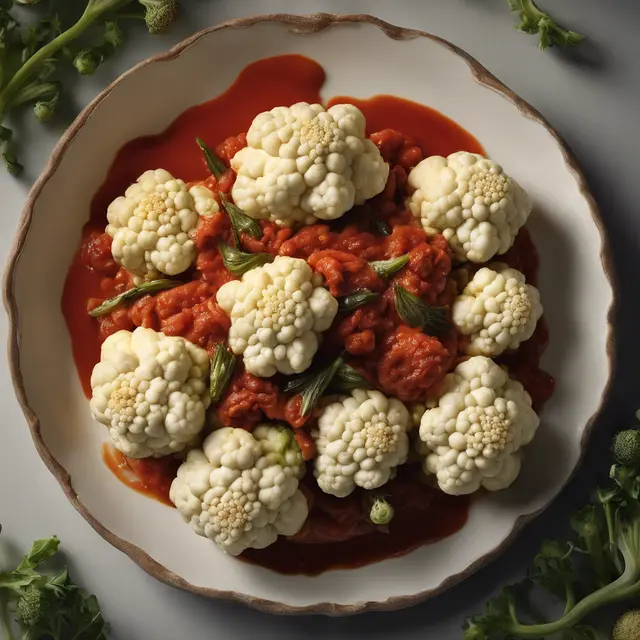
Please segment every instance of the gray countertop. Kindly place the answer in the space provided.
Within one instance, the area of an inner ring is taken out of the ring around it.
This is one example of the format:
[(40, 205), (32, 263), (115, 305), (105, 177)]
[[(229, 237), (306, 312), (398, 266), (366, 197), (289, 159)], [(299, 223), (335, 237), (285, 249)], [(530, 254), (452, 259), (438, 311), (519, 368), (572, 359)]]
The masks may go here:
[[(503, 583), (521, 576), (542, 539), (559, 533), (566, 524), (566, 514), (583, 499), (607, 461), (602, 454), (612, 429), (630, 423), (639, 404), (637, 363), (640, 359), (640, 343), (632, 339), (640, 298), (640, 280), (634, 273), (640, 248), (640, 81), (640, 36), (640, 4), (635, 0), (540, 0), (559, 20), (588, 35), (589, 42), (575, 52), (538, 52), (535, 38), (516, 33), (504, 0), (225, 0), (183, 0), (184, 17), (168, 36), (137, 38), (92, 78), (74, 82), (67, 111), (82, 107), (111, 80), (139, 60), (164, 49), (201, 28), (235, 17), (273, 12), (312, 12), (371, 13), (395, 24), (428, 30), (464, 48), (524, 99), (541, 111), (572, 147), (585, 170), (609, 230), (620, 281), (621, 301), (618, 320), (619, 356), (615, 386), (607, 409), (591, 442), (585, 464), (559, 499), (521, 535), (503, 556), (448, 593), (409, 610), (339, 619), (270, 616), (228, 603), (208, 601), (161, 585), (98, 536), (72, 507), (37, 455), (10, 384), (5, 355), (0, 362), (0, 389), (3, 411), (0, 451), (0, 519), (6, 536), (25, 546), (38, 537), (56, 533), (63, 541), (75, 579), (97, 594), (117, 640), (159, 640), (214, 638), (289, 640), (310, 636), (338, 639), (355, 637), (453, 640), (461, 637), (460, 626), (465, 616), (481, 608), (483, 601)], [(2, 215), (0, 219), (0, 260), (5, 261), (27, 192), (68, 121), (45, 129), (25, 119), (27, 145), (22, 157), (29, 170), (19, 183), (0, 172)], [(0, 331), (6, 337), (6, 317), (0, 316)]]

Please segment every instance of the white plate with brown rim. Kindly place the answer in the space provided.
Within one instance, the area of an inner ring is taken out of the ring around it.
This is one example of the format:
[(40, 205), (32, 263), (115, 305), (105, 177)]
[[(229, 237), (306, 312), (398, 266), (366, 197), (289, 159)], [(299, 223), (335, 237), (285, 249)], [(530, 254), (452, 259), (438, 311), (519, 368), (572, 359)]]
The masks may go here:
[[(615, 300), (607, 243), (597, 208), (573, 155), (544, 118), (460, 49), (434, 36), (393, 26), (368, 16), (318, 16), (277, 15), (236, 20), (208, 29), (125, 73), (83, 111), (59, 143), (29, 196), (6, 275), (5, 300), (10, 319), (10, 361), (14, 384), (39, 453), (75, 507), (101, 535), (155, 577), (169, 584), (211, 597), (234, 599), (263, 610), (284, 613), (348, 614), (361, 611), (401, 608), (442, 592), (500, 554), (521, 528), (551, 502), (579, 465), (592, 426), (607, 396), (613, 363), (613, 333), (611, 318)], [(529, 449), (521, 476), (507, 492), (484, 496), (473, 502), (467, 524), (458, 533), (410, 553), (356, 569), (330, 571), (314, 577), (283, 575), (223, 555), (207, 540), (193, 535), (170, 508), (131, 490), (114, 479), (101, 460), (101, 446), (107, 434), (93, 423), (79, 382), (60, 305), (62, 287), (93, 197), (118, 150), (134, 137), (162, 132), (180, 113), (225, 91), (244, 67), (260, 59), (283, 54), (302, 54), (320, 63), (327, 73), (321, 96), (347, 95), (364, 98), (377, 94), (390, 94), (425, 104), (448, 116), (474, 135), (486, 149), (532, 196), (535, 206), (528, 226), (541, 255), (540, 287), (552, 339), (542, 364), (557, 379), (556, 393), (543, 411), (541, 428)], [(211, 60), (226, 60), (212, 71)]]

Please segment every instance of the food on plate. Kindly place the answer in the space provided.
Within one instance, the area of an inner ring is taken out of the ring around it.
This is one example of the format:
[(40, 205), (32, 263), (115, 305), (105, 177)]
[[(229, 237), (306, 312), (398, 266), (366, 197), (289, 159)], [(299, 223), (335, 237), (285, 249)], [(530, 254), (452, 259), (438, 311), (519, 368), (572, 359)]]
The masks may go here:
[(376, 499), (370, 510), (370, 519), (375, 525), (385, 526), (389, 524), (393, 518), (394, 514), (394, 510), (391, 504), (383, 498), (376, 498)]
[(209, 370), (209, 357), (205, 350), (180, 337), (166, 336), (151, 329), (139, 327), (133, 332), (121, 330), (108, 337), (102, 345), (100, 362), (94, 367), (91, 379), (92, 395), (90, 406), (94, 418), (109, 428), (109, 438), (115, 448), (131, 458), (169, 455), (194, 445), (205, 423), (205, 414), (210, 402), (207, 381)]
[(539, 418), (531, 406), (531, 398), (519, 382), (512, 380), (502, 368), (490, 359), (483, 356), (475, 356), (461, 363), (444, 380), (436, 407), (427, 409), (422, 417), (419, 434), (428, 451), (424, 463), (425, 472), (436, 476), (439, 487), (446, 493), (458, 495), (476, 492), (481, 486), (493, 492), (507, 488), (515, 481), (521, 469), (521, 448), (531, 442), (539, 425)]
[(285, 256), (278, 256), (272, 263), (252, 269), (243, 275), (241, 281), (234, 280), (223, 285), (217, 292), (217, 302), (230, 316), (232, 323), (229, 332), (229, 344), (235, 355), (242, 355), (245, 370), (260, 377), (271, 377), (277, 372), (289, 375), (302, 372), (309, 367), (318, 348), (320, 334), (331, 326), (338, 309), (338, 302), (321, 284), (321, 280), (304, 260)]
[(228, 553), (284, 573), (319, 573), (331, 568), (358, 566), (403, 553), (451, 534), (465, 524), (472, 493), (505, 489), (515, 481), (539, 422), (538, 414), (553, 391), (553, 380), (538, 366), (548, 338), (537, 286), (538, 257), (525, 224), (531, 208), (529, 199), (470, 135), (434, 111), (412, 104), (406, 132), (384, 126), (409, 103), (393, 98), (319, 106), (319, 97), (296, 88), (281, 108), (268, 96), (256, 95), (255, 111), (221, 117), (220, 100), (209, 118), (208, 103), (186, 113), (164, 133), (126, 146), (93, 203), (92, 215), (66, 282), (63, 303), (78, 367), (96, 419), (107, 426), (110, 444), (104, 459), (123, 480), (172, 505), (192, 529)]
[(479, 269), (452, 306), (453, 321), (460, 333), (470, 337), (466, 353), (472, 355), (498, 356), (508, 349), (516, 350), (521, 343), (531, 338), (543, 311), (538, 290), (531, 285), (526, 284), (526, 278), (522, 273), (505, 265), (493, 265)]
[(306, 499), (298, 487), (298, 481), (305, 471), (301, 453), (290, 429), (269, 424), (257, 426), (251, 434), (243, 429), (222, 428), (215, 431), (206, 438), (201, 449), (192, 449), (179, 469), (170, 489), (170, 497), (181, 515), (197, 534), (211, 539), (223, 550), (236, 556), (248, 548), (263, 548), (275, 542), (279, 535), (291, 536), (298, 532), (306, 519), (308, 511)]
[(327, 110), (321, 105), (302, 102), (288, 107), (278, 107), (258, 115), (253, 121), (246, 134), (247, 146), (236, 153), (231, 160), (231, 165), (237, 175), (232, 190), (233, 201), (250, 216), (259, 219), (267, 219), (280, 226), (288, 227), (297, 224), (311, 224), (318, 219), (333, 220), (342, 216), (356, 204), (362, 204), (383, 190), (390, 170), (374, 143), (365, 136), (365, 118), (358, 108), (349, 104), (336, 105)]
[(487, 262), (497, 254), (503, 254), (512, 246), (518, 232), (528, 219), (532, 205), (530, 198), (518, 183), (503, 172), (502, 167), (493, 161), (476, 154), (460, 151), (446, 157), (434, 156), (425, 159), (412, 169), (408, 177), (408, 183), (413, 192), (408, 201), (408, 206), (428, 234), (442, 233), (449, 243), (454, 254), (458, 259), (479, 263)]
[(404, 404), (395, 398), (389, 399), (378, 391), (355, 389), (350, 396), (328, 405), (320, 412), (317, 422), (317, 431), (313, 434), (317, 452), (314, 471), (320, 490), (338, 497), (346, 497), (358, 486), (369, 490), (379, 488), (387, 482), (395, 468), (406, 461), (409, 448), (407, 432), (410, 416)]
[(113, 238), (112, 249), (113, 258), (133, 275), (145, 278), (155, 278), (160, 273), (174, 276), (186, 271), (196, 258), (195, 244), (191, 236), (198, 224), (199, 216), (212, 214), (220, 210), (211, 190), (203, 186), (194, 186), (189, 189), (182, 180), (175, 179), (168, 171), (158, 169), (147, 171), (108, 207), (106, 233)]

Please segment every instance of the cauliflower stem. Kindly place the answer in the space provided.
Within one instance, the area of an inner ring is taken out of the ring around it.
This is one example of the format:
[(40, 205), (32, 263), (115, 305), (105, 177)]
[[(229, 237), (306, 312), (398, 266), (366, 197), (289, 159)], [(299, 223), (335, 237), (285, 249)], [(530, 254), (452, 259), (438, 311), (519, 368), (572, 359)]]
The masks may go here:
[[(505, 638), (547, 638), (561, 632), (572, 631), (572, 638), (600, 638), (595, 627), (582, 623), (587, 616), (610, 604), (637, 599), (640, 593), (640, 454), (633, 460), (626, 456), (629, 465), (615, 464), (611, 467), (609, 483), (598, 490), (593, 501), (573, 516), (572, 525), (576, 535), (568, 542), (546, 541), (534, 560), (529, 579), (505, 588), (500, 595), (489, 601), (483, 614), (471, 618), (465, 625), (464, 640), (501, 640)], [(517, 612), (517, 596), (532, 582), (565, 601), (565, 611), (557, 620), (538, 624), (521, 622)], [(635, 436), (623, 431), (624, 439), (637, 438), (638, 431), (634, 430)], [(575, 597), (588, 585), (586, 594), (579, 598)]]

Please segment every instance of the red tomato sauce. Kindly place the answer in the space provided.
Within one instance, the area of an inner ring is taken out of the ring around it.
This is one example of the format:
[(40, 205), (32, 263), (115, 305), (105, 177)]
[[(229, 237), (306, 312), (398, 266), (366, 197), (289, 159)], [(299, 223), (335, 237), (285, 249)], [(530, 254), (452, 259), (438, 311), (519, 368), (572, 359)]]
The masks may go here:
[[(392, 286), (396, 283), (433, 305), (450, 306), (458, 292), (449, 248), (443, 236), (428, 237), (404, 207), (408, 171), (426, 156), (464, 150), (485, 154), (480, 142), (453, 121), (427, 107), (391, 96), (379, 96), (364, 100), (339, 96), (328, 103), (350, 102), (361, 108), (367, 119), (367, 133), (391, 168), (385, 191), (330, 225), (314, 224), (295, 232), (261, 220), (262, 239), (242, 235), (243, 250), (304, 258), (323, 277), (326, 288), (337, 298), (365, 287), (382, 295), (375, 301), (347, 314), (339, 314), (324, 338), (323, 347), (316, 360), (329, 359), (344, 351), (349, 362), (383, 392), (407, 402), (424, 401), (460, 359), (462, 342), (455, 329), (439, 339), (403, 325), (395, 309)], [(104, 233), (107, 206), (147, 169), (162, 167), (186, 181), (204, 184), (217, 194), (230, 192), (236, 174), (230, 169), (218, 180), (210, 175), (194, 138), (202, 137), (226, 164), (246, 142), (245, 133), (257, 113), (301, 101), (318, 102), (326, 73), (316, 62), (294, 54), (263, 60), (248, 66), (224, 95), (185, 111), (162, 134), (135, 139), (121, 149), (92, 202), (90, 216), (65, 283), (61, 307), (72, 339), (73, 352), (84, 391), (90, 397), (90, 373), (100, 357), (100, 344), (115, 331), (142, 326), (185, 338), (212, 352), (217, 343), (225, 340), (231, 323), (214, 299), (219, 286), (234, 278), (225, 268), (217, 248), (220, 237), (230, 243), (232, 236), (227, 216), (220, 213), (202, 220), (194, 236), (198, 254), (195, 266), (180, 276), (184, 284), (153, 296), (146, 296), (99, 319), (89, 317), (88, 311), (131, 286), (131, 278), (111, 257), (111, 238)], [(370, 498), (360, 488), (343, 500), (324, 494), (316, 487), (311, 467), (301, 485), (310, 503), (310, 514), (301, 532), (264, 550), (245, 551), (242, 558), (284, 573), (316, 574), (331, 568), (359, 566), (406, 552), (459, 530), (467, 519), (469, 499), (447, 496), (426, 485), (417, 465), (408, 464), (383, 489), (395, 506), (396, 516), (386, 532), (369, 522)], [(306, 461), (316, 456), (310, 430), (317, 416), (301, 417), (299, 397), (285, 396), (281, 376), (261, 380), (239, 367), (216, 410), (222, 424), (251, 430), (259, 421), (278, 420), (291, 424)], [(102, 456), (113, 473), (129, 486), (169, 504), (169, 488), (181, 460), (174, 458), (131, 460), (106, 446)], [(549, 340), (546, 324), (542, 319), (533, 337), (516, 353), (499, 358), (531, 393), (536, 410), (540, 410), (553, 391), (553, 379), (538, 367)], [(537, 282), (538, 256), (527, 229), (522, 229), (512, 249), (501, 260), (522, 271), (533, 285)], [(386, 282), (373, 271), (367, 262), (392, 258), (408, 253), (409, 264)], [(374, 217), (389, 224), (393, 232), (388, 236), (378, 234), (371, 221)]]

